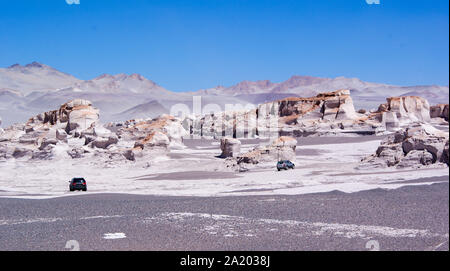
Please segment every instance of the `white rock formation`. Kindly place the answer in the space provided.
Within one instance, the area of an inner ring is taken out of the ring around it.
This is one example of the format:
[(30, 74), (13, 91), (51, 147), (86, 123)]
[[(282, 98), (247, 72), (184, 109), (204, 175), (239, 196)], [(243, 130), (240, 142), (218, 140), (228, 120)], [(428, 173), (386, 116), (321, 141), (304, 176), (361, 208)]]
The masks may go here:
[(262, 162), (272, 162), (276, 163), (278, 161), (285, 160), (289, 160), (295, 163), (296, 157), (296, 152), (297, 141), (295, 138), (283, 136), (273, 141), (270, 145), (264, 146), (259, 146), (251, 151), (238, 156), (236, 160), (238, 165), (243, 164), (258, 164)]
[(119, 141), (129, 142), (133, 142), (132, 146), (123, 151), (123, 155), (129, 160), (134, 160), (145, 155), (149, 152), (158, 152), (158, 155), (164, 155), (172, 148), (184, 148), (183, 137), (188, 135), (180, 120), (168, 115), (164, 115), (154, 120), (131, 120), (119, 125), (118, 127), (117, 134), (120, 139)]
[(405, 96), (401, 97), (393, 97), (387, 98), (387, 103), (380, 105), (378, 112), (382, 113), (386, 113), (385, 116), (387, 123), (395, 123), (393, 126), (395, 127), (408, 125), (410, 123), (419, 121), (422, 122), (430, 122), (430, 106), (427, 100), (423, 98), (414, 96)]
[(90, 101), (80, 99), (76, 99), (60, 106), (58, 110), (49, 111), (38, 115), (32, 118), (26, 123), (27, 129), (34, 130), (44, 126), (51, 127), (56, 127), (56, 129), (64, 129), (68, 133), (74, 134), (75, 132), (79, 133), (95, 125), (99, 119), (99, 110), (93, 107)]
[(191, 135), (203, 137), (220, 138), (224, 137), (245, 138), (259, 137), (266, 138), (277, 138), (281, 136), (305, 136), (313, 134), (318, 135), (342, 133), (374, 134), (386, 131), (381, 115), (369, 117), (369, 114), (362, 114), (355, 111), (349, 90), (339, 90), (334, 92), (322, 93), (312, 98), (288, 98), (259, 105), (255, 110), (228, 111), (211, 114), (195, 118), (190, 116), (183, 121), (184, 128), (189, 131)]
[(66, 104), (66, 109), (68, 112), (68, 120), (66, 130), (69, 133), (75, 130), (78, 131), (82, 131), (92, 127), (98, 122), (99, 118), (99, 110), (92, 107), (92, 105), (89, 101), (77, 99)]
[[(407, 126), (411, 123), (417, 122), (430, 123), (430, 107), (427, 100), (417, 96), (393, 97), (387, 98), (387, 103), (380, 105), (377, 111), (369, 113), (355, 111), (350, 91), (345, 89), (320, 94), (314, 97), (308, 98), (293, 97), (259, 105), (256, 109), (219, 112), (213, 113), (198, 117), (190, 116), (183, 120), (183, 126), (191, 135), (206, 138), (220, 138), (224, 137), (243, 138), (259, 137), (264, 138), (276, 138), (280, 136), (292, 136), (297, 137), (313, 135), (381, 134), (387, 131), (394, 131)], [(443, 106), (438, 114), (445, 117), (448, 107)]]
[(399, 168), (412, 167), (421, 167), (435, 164), (448, 165), (448, 150), (449, 134), (439, 130), (427, 124), (420, 123), (416, 123), (405, 129), (400, 130), (383, 141), (377, 150), (376, 154), (363, 159), (360, 168), (395, 167)]
[(297, 141), (295, 138), (284, 136), (281, 137), (273, 141), (270, 147), (271, 151), (276, 152), (277, 158), (277, 160), (288, 160), (295, 161), (296, 154), (295, 153), (296, 151)]
[(229, 138), (222, 138), (221, 140), (220, 147), (222, 152), (220, 156), (220, 157), (224, 158), (233, 157), (237, 157), (240, 153), (241, 145), (241, 141), (237, 140), (239, 139)]
[[(38, 115), (30, 119), (27, 123), (14, 125), (6, 129), (6, 131), (0, 135), (1, 152), (0, 157), (6, 158), (48, 160), (56, 157), (61, 158), (80, 158), (87, 152), (81, 150), (75, 138), (82, 136), (81, 141), (93, 148), (105, 149), (114, 144), (118, 143), (118, 138), (106, 129), (96, 126), (98, 122), (99, 116), (98, 110), (93, 107), (89, 101), (78, 99), (64, 104), (57, 110), (49, 111)], [(94, 128), (102, 132), (101, 135), (106, 137), (96, 136)]]

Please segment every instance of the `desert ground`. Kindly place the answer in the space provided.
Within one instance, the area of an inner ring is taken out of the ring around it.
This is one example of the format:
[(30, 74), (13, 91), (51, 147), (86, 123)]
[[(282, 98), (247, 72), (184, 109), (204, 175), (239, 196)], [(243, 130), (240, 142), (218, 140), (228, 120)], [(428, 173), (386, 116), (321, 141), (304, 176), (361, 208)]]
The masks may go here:
[[(201, 250), (343, 250), (448, 250), (449, 209), (448, 178), (431, 178), (411, 181), (414, 186), (406, 186), (392, 190), (377, 189), (352, 193), (332, 192), (305, 195), (243, 196), (219, 197), (178, 197), (113, 194), (100, 194), (39, 200), (13, 199), (0, 199), (2, 210), (0, 220), (0, 250), (47, 250), (58, 251), (76, 249), (83, 251), (94, 250), (161, 250), (170, 251)], [(437, 183), (432, 185), (425, 184), (432, 181)]]
[[(87, 180), (90, 194), (97, 193), (120, 193), (165, 196), (200, 196), (205, 197), (267, 195), (293, 195), (333, 191), (338, 190), (347, 193), (373, 189), (395, 189), (407, 184), (412, 185), (410, 181), (415, 179), (448, 176), (448, 167), (428, 167), (424, 169), (385, 169), (359, 170), (355, 169), (363, 158), (374, 153), (384, 136), (366, 136), (362, 137), (323, 137), (299, 138), (296, 153), (296, 169), (277, 172), (275, 163), (262, 163), (248, 172), (238, 173), (226, 169), (220, 155), (219, 141), (200, 139), (185, 139), (184, 144), (188, 147), (180, 150), (173, 150), (166, 156), (160, 156), (148, 162), (120, 162), (97, 160), (90, 158), (73, 160), (33, 161), (8, 160), (0, 164), (1, 175), (0, 180), (0, 197), (9, 197), (31, 199), (40, 199), (78, 195), (68, 191), (68, 183), (72, 177), (83, 177)], [(265, 140), (242, 140), (242, 153)], [(435, 183), (431, 180), (428, 184)]]

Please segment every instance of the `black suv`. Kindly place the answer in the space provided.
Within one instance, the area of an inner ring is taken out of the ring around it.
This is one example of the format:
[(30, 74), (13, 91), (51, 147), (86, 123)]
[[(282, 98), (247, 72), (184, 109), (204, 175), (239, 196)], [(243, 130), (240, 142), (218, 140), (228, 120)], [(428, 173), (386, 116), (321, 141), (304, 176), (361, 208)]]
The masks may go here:
[(70, 182), (69, 188), (71, 192), (78, 190), (87, 191), (87, 184), (85, 179), (83, 178), (73, 178)]

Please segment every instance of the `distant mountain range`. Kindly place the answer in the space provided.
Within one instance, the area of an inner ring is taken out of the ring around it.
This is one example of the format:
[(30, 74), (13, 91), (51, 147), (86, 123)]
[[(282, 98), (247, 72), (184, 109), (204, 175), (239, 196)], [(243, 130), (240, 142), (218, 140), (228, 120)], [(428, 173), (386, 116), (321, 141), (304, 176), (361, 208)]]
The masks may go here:
[(307, 76), (293, 76), (284, 82), (274, 83), (267, 80), (257, 81), (244, 81), (229, 87), (220, 86), (193, 92), (172, 92), (138, 74), (128, 75), (124, 74), (112, 75), (105, 74), (91, 80), (81, 80), (43, 64), (36, 62), (24, 66), (16, 64), (6, 68), (0, 68), (0, 116), (3, 120), (3, 126), (25, 121), (30, 117), (51, 108), (55, 108), (71, 99), (81, 98), (90, 100), (101, 110), (102, 121), (124, 120), (134, 118), (154, 117), (163, 113), (168, 113), (172, 105), (182, 103), (192, 109), (192, 96), (202, 96), (202, 105), (211, 103), (218, 104), (223, 110), (225, 104), (257, 104), (292, 96), (303, 97), (309, 97), (314, 96), (318, 93), (340, 89), (350, 89), (356, 107), (369, 109), (375, 108), (381, 103), (385, 102), (385, 97), (411, 95), (425, 97), (431, 104), (442, 103), (448, 103), (449, 95), (449, 86), (396, 86), (384, 84), (364, 82), (356, 78), (339, 77), (335, 78), (323, 78)]

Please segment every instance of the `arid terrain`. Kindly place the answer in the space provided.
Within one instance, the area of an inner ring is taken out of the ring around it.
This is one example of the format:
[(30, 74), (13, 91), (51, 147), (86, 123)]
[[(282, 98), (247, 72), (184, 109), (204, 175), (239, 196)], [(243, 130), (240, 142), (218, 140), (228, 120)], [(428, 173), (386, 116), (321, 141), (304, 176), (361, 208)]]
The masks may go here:
[[(85, 250), (215, 250), (360, 250), (375, 249), (398, 250), (448, 250), (449, 104), (432, 105), (426, 98), (415, 96), (385, 97), (385, 102), (370, 110), (355, 108), (351, 90), (341, 89), (316, 94), (309, 97), (282, 97), (251, 106), (222, 107), (218, 104), (206, 104), (200, 112), (194, 108), (201, 97), (194, 97), (192, 113), (189, 106), (178, 103), (170, 110), (174, 115), (159, 113), (160, 105), (151, 103), (139, 108), (149, 112), (155, 107), (154, 117), (104, 122), (101, 117), (102, 111), (91, 101), (79, 98), (66, 101), (59, 106), (29, 117), (27, 121), (0, 128), (0, 201), (4, 207), (0, 213), (0, 250), (63, 250), (67, 241), (74, 240)], [(88, 184), (88, 192), (69, 192), (69, 181), (75, 177), (84, 177)], [(289, 160), (296, 167), (288, 170), (277, 168), (277, 162)], [(66, 224), (87, 230), (88, 234), (81, 237)], [(26, 68), (48, 68), (35, 64)], [(128, 110), (133, 115), (140, 111)]]

